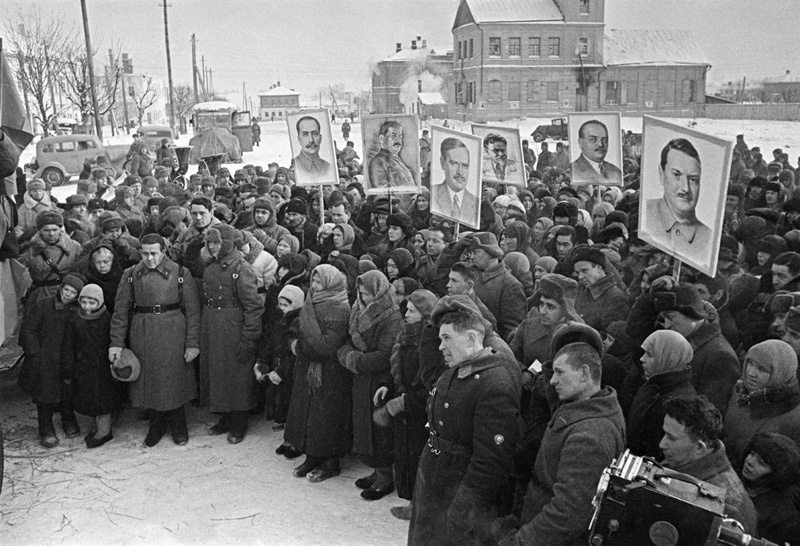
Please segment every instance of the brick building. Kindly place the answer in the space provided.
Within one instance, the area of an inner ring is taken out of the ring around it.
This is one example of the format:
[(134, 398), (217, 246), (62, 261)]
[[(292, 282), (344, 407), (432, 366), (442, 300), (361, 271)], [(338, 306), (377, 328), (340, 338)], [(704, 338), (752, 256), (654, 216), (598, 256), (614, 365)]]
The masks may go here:
[(448, 95), (452, 89), (453, 60), (452, 53), (438, 54), (432, 49), (428, 48), (426, 40), (419, 37), (412, 41), (410, 49), (403, 49), (401, 43), (397, 43), (395, 53), (377, 64), (372, 76), (373, 112), (377, 114), (396, 113), (417, 113), (419, 105), (418, 93), (440, 94), (447, 104), (451, 103), (451, 99)]
[(678, 110), (705, 101), (705, 76), (710, 64), (690, 33), (685, 31), (626, 30), (606, 29), (604, 21), (605, 0), (460, 0), (452, 30), (453, 40), (451, 116), (465, 119), (479, 121), (583, 111), (613, 110), (632, 111)]
[(282, 87), (278, 81), (275, 85), (272, 85), (268, 91), (258, 93), (259, 101), (258, 114), (262, 121), (278, 120), (283, 121), (287, 113), (293, 112), (300, 109), (299, 98), (300, 100), (300, 93), (288, 88)]

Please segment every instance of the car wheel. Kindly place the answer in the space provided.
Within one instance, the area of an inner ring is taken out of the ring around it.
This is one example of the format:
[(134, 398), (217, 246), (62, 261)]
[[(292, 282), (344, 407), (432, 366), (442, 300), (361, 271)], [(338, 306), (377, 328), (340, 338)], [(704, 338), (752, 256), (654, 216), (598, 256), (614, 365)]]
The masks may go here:
[(546, 137), (541, 132), (537, 131), (536, 130), (533, 134), (533, 138), (535, 142), (539, 143), (544, 141)]
[(55, 167), (49, 167), (44, 170), (42, 174), (42, 178), (45, 182), (49, 183), (53, 186), (59, 186), (65, 181), (65, 177), (61, 170)]

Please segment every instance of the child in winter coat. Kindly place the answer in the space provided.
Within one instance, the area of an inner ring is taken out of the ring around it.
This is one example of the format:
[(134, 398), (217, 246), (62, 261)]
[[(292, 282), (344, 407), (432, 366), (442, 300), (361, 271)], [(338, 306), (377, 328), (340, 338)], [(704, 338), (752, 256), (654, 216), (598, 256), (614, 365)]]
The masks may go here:
[(25, 314), (20, 330), (19, 342), (24, 351), (25, 356), (18, 382), (21, 389), (32, 397), (37, 409), (39, 440), (41, 445), (47, 448), (55, 447), (59, 442), (53, 423), (53, 413), (61, 412), (61, 425), (66, 438), (73, 438), (79, 435), (80, 431), (72, 405), (71, 387), (62, 381), (62, 366), (61, 349), (65, 331), (70, 318), (75, 314), (77, 298), (85, 283), (83, 278), (75, 274), (69, 274), (64, 277), (56, 295), (44, 298), (34, 303)]
[[(261, 357), (257, 361), (254, 369), (257, 381), (263, 382), (268, 379), (275, 387), (277, 391), (277, 396), (273, 430), (283, 430), (289, 409), (291, 393), (293, 388), (293, 379), (296, 356), (293, 350), (299, 335), (299, 315), (304, 303), (305, 294), (301, 288), (293, 285), (286, 285), (280, 290), (277, 307), (283, 315), (273, 329), (271, 338), (260, 353)], [(289, 443), (285, 441), (277, 448), (276, 453), (291, 459), (302, 454)]]
[(110, 342), (110, 327), (111, 315), (104, 304), (104, 298), (102, 288), (95, 284), (87, 284), (81, 291), (78, 299), (80, 307), (78, 313), (71, 318), (65, 331), (62, 354), (65, 382), (72, 384), (74, 388), (74, 408), (77, 412), (94, 418), (93, 429), (85, 438), (87, 448), (95, 448), (101, 446), (113, 439), (111, 428), (111, 414), (114, 409), (119, 384), (115, 382), (111, 374), (108, 357)]

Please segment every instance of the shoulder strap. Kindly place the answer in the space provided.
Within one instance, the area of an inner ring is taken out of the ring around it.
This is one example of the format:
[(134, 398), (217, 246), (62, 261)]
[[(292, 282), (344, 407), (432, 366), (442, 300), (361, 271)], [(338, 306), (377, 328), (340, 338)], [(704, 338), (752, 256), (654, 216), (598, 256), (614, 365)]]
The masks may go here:
[(242, 265), (242, 260), (240, 260), (235, 263), (234, 269), (232, 274), (233, 284), (232, 289), (233, 287), (233, 293), (236, 299), (236, 300), (240, 302), (240, 299), (238, 293), (237, 282)]
[(131, 266), (129, 274), (127, 280), (131, 287), (132, 296), (131, 300), (131, 309), (136, 307), (136, 302), (135, 285), (133, 281), (133, 273), (136, 266)]
[(179, 298), (179, 302), (184, 309), (184, 303), (183, 290), (185, 275), (185, 270), (183, 266), (179, 264), (178, 283)]
[(53, 273), (57, 276), (59, 280), (63, 280), (63, 275), (61, 271), (51, 259), (47, 256), (45, 250), (42, 248), (38, 248), (40, 256), (43, 260), (49, 267)]

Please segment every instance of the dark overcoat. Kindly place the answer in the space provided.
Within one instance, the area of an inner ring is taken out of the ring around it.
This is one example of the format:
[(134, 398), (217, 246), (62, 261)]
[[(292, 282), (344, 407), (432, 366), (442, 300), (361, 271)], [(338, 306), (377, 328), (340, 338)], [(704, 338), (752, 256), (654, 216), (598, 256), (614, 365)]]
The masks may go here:
[[(314, 313), (301, 312), (300, 325), (300, 335), (296, 349), (298, 356), (295, 366), (294, 383), (284, 436), (285, 440), (295, 447), (314, 457), (339, 457), (349, 452), (352, 445), (352, 423), (351, 419), (352, 397), (352, 374), (338, 363), (337, 351), (344, 343), (348, 335), (350, 307), (346, 298), (339, 301), (331, 301), (315, 304), (306, 301), (305, 305), (314, 307)], [(319, 388), (312, 390), (309, 381), (309, 369), (313, 363), (318, 363), (321, 370), (321, 382)], [(314, 321), (322, 335), (312, 335), (307, 321)]]
[(509, 493), (509, 477), (512, 472), (513, 451), (519, 437), (519, 389), (501, 360), (508, 359), (514, 364), (513, 357), (487, 349), (488, 352), (460, 366), (449, 368), (440, 377), (428, 402), (428, 418), (433, 436), (423, 449), (417, 474), (408, 540), (408, 545), (473, 544), (491, 543), (490, 527), (500, 505)]
[[(134, 406), (163, 411), (168, 411), (179, 407), (196, 397), (197, 391), (194, 367), (184, 359), (185, 348), (200, 348), (200, 308), (196, 285), (189, 271), (164, 257), (160, 265), (151, 270), (141, 263), (126, 269), (119, 284), (111, 327), (111, 347), (125, 347), (128, 336), (129, 346), (142, 364), (139, 378), (130, 384), (130, 397)], [(179, 303), (181, 308), (156, 314), (152, 313), (129, 313), (136, 307), (150, 308), (157, 305), (169, 305)]]
[[(224, 256), (214, 259), (205, 266), (202, 282), (200, 345), (201, 373), (201, 397), (205, 402), (207, 396), (212, 412), (248, 411), (253, 405), (253, 391), (252, 386), (256, 344), (261, 332), (261, 317), (264, 309), (262, 299), (257, 290), (256, 276), (252, 268), (237, 250), (233, 249)], [(236, 351), (244, 344), (249, 345), (251, 349), (244, 359)]]

